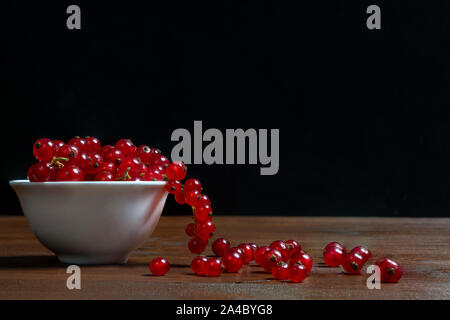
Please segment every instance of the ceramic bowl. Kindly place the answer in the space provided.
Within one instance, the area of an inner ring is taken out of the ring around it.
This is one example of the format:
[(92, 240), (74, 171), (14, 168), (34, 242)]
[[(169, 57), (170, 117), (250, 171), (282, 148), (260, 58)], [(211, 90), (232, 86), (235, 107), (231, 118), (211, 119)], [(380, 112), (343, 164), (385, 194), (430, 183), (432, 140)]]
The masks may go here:
[(122, 264), (126, 262), (130, 253), (140, 245), (151, 235), (159, 220), (168, 194), (165, 189), (165, 181), (145, 182), (98, 182), (94, 181), (72, 182), (30, 182), (26, 180), (14, 180), (9, 183), (18, 196), (22, 209), (33, 232), (42, 244), (57, 255), (58, 259), (63, 263), (76, 264)]

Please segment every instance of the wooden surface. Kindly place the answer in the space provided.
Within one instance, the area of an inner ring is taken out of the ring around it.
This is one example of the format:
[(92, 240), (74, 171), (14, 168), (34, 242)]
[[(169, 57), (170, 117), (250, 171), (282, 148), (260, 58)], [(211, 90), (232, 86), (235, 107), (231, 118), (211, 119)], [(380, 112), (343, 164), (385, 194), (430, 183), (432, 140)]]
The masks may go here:
[[(312, 274), (301, 285), (272, 280), (271, 276), (255, 265), (246, 266), (239, 274), (225, 274), (217, 278), (198, 277), (193, 274), (189, 266), (192, 256), (186, 248), (188, 238), (184, 233), (184, 226), (191, 221), (191, 217), (162, 217), (153, 235), (131, 255), (127, 265), (93, 266), (81, 266), (81, 290), (67, 290), (66, 285), (66, 265), (59, 263), (54, 255), (40, 244), (33, 235), (23, 217), (0, 217), (0, 299), (450, 299), (450, 219), (375, 218), (283, 217), (216, 217), (217, 235), (227, 237), (235, 245), (245, 241), (265, 244), (274, 239), (297, 239), (314, 260)], [(382, 256), (392, 257), (403, 265), (406, 271), (399, 284), (382, 284), (381, 290), (369, 290), (366, 286), (367, 275), (357, 276), (343, 274), (339, 268), (329, 268), (324, 265), (321, 258), (322, 248), (330, 241), (342, 241), (349, 249), (357, 245), (367, 245), (372, 251), (375, 258)], [(164, 277), (149, 276), (148, 261), (157, 256), (165, 256), (173, 264), (170, 272)], [(212, 254), (209, 247), (206, 254)]]

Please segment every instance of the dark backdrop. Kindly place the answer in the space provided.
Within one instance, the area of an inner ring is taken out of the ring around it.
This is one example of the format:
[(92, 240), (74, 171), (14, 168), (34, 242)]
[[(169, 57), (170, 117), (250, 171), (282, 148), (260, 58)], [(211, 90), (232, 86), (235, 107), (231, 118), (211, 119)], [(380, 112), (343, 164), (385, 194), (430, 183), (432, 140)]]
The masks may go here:
[[(242, 165), (226, 166), (191, 165), (188, 173), (202, 180), (218, 214), (350, 215), (403, 216), (448, 216), (450, 207), (449, 186), (450, 174), (449, 81), (450, 5), (449, 1), (257, 1), (205, 1), (88, 2), (2, 1), (1, 74), (1, 213), (13, 214), (21, 212), (18, 202), (7, 180), (26, 177), (26, 168), (33, 162), (32, 142), (39, 137), (67, 139), (75, 135), (92, 135), (109, 144), (123, 137), (158, 147), (169, 155), (174, 143), (170, 141), (171, 131), (180, 127), (192, 130), (194, 120), (203, 120), (203, 128), (280, 128), (280, 170), (276, 176), (259, 176), (259, 166)], [(66, 27), (66, 9), (69, 4), (79, 4), (82, 11), (82, 30), (70, 32)], [(377, 3), (382, 9), (382, 30), (371, 31), (366, 28), (366, 7)], [(188, 208), (177, 206), (171, 198), (164, 214), (190, 213)]]

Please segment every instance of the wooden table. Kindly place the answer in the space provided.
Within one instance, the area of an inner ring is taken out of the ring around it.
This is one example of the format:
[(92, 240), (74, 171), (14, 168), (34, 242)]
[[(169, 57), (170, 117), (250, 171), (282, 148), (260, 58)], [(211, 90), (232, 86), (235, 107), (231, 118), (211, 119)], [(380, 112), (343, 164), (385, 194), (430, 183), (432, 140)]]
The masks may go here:
[[(265, 244), (274, 239), (297, 239), (315, 261), (311, 276), (299, 285), (273, 280), (271, 275), (263, 272), (261, 268), (255, 265), (246, 266), (239, 274), (225, 274), (216, 278), (199, 277), (194, 275), (189, 266), (192, 256), (186, 248), (188, 238), (183, 231), (186, 224), (192, 220), (189, 216), (163, 217), (153, 235), (141, 247), (134, 251), (126, 265), (81, 266), (81, 290), (68, 290), (66, 286), (66, 265), (59, 263), (54, 255), (42, 246), (33, 235), (23, 217), (0, 217), (0, 299), (450, 299), (450, 219), (414, 218), (355, 218), (305, 217), (216, 217), (217, 236), (225, 236), (235, 245), (245, 241)], [(326, 267), (321, 259), (322, 248), (331, 241), (342, 241), (349, 249), (357, 245), (366, 245), (372, 250), (374, 257), (387, 256), (394, 258), (405, 267), (406, 272), (398, 284), (382, 284), (381, 290), (368, 290), (366, 284), (367, 274), (356, 276), (343, 274), (340, 269)], [(148, 262), (155, 256), (165, 256), (173, 264), (170, 272), (164, 277), (149, 276)], [(211, 254), (209, 247), (206, 254)]]

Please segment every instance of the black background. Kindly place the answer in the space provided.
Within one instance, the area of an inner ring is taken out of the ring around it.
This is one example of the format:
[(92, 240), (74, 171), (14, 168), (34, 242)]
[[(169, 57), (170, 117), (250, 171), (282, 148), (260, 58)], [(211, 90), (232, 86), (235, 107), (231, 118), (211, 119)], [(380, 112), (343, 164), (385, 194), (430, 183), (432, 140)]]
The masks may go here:
[[(188, 174), (201, 180), (217, 214), (284, 215), (449, 216), (450, 144), (449, 67), (450, 1), (317, 1), (273, 2), (240, 0), (236, 1), (108, 1), (84, 2), (2, 1), (1, 74), (1, 214), (16, 214), (20, 212), (19, 204), (7, 181), (25, 177), (28, 166), (33, 162), (32, 142), (41, 137), (67, 140), (73, 136), (96, 136), (106, 143), (112, 143), (121, 138), (132, 138), (135, 143), (156, 146), (169, 156), (174, 143), (169, 140), (173, 130), (183, 127), (193, 132), (193, 120), (203, 120), (203, 128), (280, 128), (280, 170), (276, 176), (259, 176), (259, 165), (190, 165)], [(382, 30), (366, 29), (366, 7), (371, 4), (380, 5), (382, 12)], [(82, 30), (66, 29), (66, 8), (70, 3), (81, 6)], [(191, 213), (189, 208), (179, 206), (170, 198), (163, 214)]]

